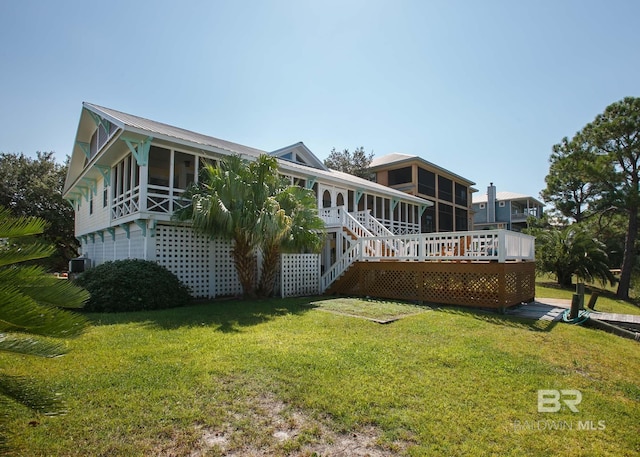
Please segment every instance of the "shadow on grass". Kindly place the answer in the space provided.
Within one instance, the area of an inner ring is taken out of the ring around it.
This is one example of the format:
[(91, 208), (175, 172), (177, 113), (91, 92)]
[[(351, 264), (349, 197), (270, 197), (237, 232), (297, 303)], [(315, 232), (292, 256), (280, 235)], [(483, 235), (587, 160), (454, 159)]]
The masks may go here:
[(241, 332), (243, 327), (253, 326), (268, 322), (280, 316), (304, 314), (312, 308), (311, 302), (317, 301), (318, 297), (298, 297), (284, 299), (276, 298), (257, 300), (229, 299), (204, 301), (183, 307), (160, 310), (114, 313), (86, 313), (92, 324), (97, 326), (106, 325), (137, 323), (164, 329), (175, 329), (183, 327), (212, 327), (216, 330), (227, 333)]
[(499, 314), (495, 311), (480, 309), (446, 306), (441, 306), (435, 309), (440, 312), (474, 318), (494, 325), (521, 329), (539, 332), (548, 332), (552, 330), (558, 322), (557, 321), (539, 320), (530, 319), (514, 316)]

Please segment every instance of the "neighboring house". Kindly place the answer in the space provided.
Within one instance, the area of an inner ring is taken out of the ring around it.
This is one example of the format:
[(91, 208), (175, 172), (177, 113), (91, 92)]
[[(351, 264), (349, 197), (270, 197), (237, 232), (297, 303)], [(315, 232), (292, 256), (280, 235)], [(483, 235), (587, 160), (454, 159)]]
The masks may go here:
[(511, 192), (497, 192), (493, 182), (488, 186), (486, 195), (475, 195), (473, 199), (473, 206), (474, 216), (473, 225), (475, 230), (486, 229), (505, 229), (519, 232), (523, 229), (527, 227), (527, 219), (530, 217), (541, 218), (543, 213), (543, 208), (544, 204), (538, 200), (530, 196)]
[(472, 224), (471, 195), (478, 190), (472, 187), (475, 183), (436, 165), (417, 156), (398, 153), (394, 153), (374, 158), (370, 165), (370, 171), (374, 173), (376, 182), (424, 199), (434, 204), (425, 209), (421, 216), (421, 229), (422, 233), (462, 231), (470, 230)]

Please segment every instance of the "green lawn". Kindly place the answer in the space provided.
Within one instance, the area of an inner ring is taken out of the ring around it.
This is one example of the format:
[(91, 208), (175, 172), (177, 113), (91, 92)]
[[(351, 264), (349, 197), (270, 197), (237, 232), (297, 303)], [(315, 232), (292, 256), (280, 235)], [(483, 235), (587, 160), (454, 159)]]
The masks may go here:
[[(640, 453), (640, 343), (609, 334), (559, 323), (542, 327), (501, 315), (447, 308), (407, 316), (387, 325), (314, 309), (317, 298), (252, 302), (222, 301), (166, 311), (91, 316), (95, 324), (85, 335), (68, 343), (71, 352), (66, 357), (50, 360), (0, 355), (0, 366), (50, 384), (68, 400), (69, 414), (58, 417), (38, 416), (18, 406), (8, 410), (8, 432), (16, 455), (42, 456), (101, 455), (108, 456), (323, 455), (398, 455), (592, 455), (631, 456)], [(556, 413), (538, 413), (538, 389), (578, 389), (583, 397), (577, 414), (565, 408)], [(406, 314), (406, 305), (399, 305), (397, 314)]]
[[(640, 314), (640, 306), (615, 298), (614, 288), (611, 287), (603, 288), (599, 285), (587, 285), (585, 293), (585, 308), (589, 301), (592, 290), (597, 290), (600, 294), (597, 300), (595, 308), (596, 311), (626, 314)], [(573, 293), (575, 293), (575, 289), (568, 289), (559, 287), (550, 276), (538, 277), (536, 283), (536, 297), (553, 298), (559, 298), (571, 300)]]

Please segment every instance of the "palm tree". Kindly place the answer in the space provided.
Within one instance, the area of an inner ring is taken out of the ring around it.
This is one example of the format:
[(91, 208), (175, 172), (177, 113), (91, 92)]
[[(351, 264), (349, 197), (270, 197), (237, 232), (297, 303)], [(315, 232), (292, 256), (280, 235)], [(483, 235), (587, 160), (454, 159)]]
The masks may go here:
[[(0, 206), (0, 351), (46, 357), (57, 357), (67, 352), (62, 344), (38, 338), (42, 336), (64, 338), (80, 335), (86, 325), (86, 318), (60, 308), (80, 308), (88, 297), (88, 293), (67, 280), (60, 280), (48, 274), (40, 267), (17, 264), (47, 257), (55, 252), (55, 248), (28, 238), (42, 233), (46, 224), (44, 220), (37, 218), (13, 217), (6, 208)], [(0, 410), (4, 410), (8, 402), (15, 401), (41, 413), (52, 414), (62, 412), (62, 405), (58, 397), (35, 387), (27, 378), (8, 375), (0, 366)]]
[(277, 172), (277, 159), (263, 154), (256, 161), (248, 162), (235, 154), (220, 161), (219, 165), (205, 165), (198, 181), (184, 196), (191, 200), (191, 204), (176, 212), (174, 217), (179, 220), (191, 220), (193, 229), (213, 237), (219, 237), (233, 241), (232, 256), (245, 297), (255, 297), (256, 272), (257, 268), (256, 250), (260, 244), (262, 233), (258, 224), (266, 220), (261, 218), (268, 200), (282, 187), (282, 181)]
[(590, 236), (584, 228), (576, 223), (563, 229), (553, 228), (544, 229), (535, 233), (537, 246), (536, 253), (537, 268), (541, 271), (555, 273), (559, 284), (563, 286), (571, 286), (573, 275), (586, 282), (593, 282), (598, 279), (603, 284), (607, 282), (614, 284), (615, 280), (608, 263), (608, 257), (603, 244)]
[[(294, 249), (318, 251), (322, 244), (322, 231), (324, 225), (318, 214), (313, 192), (294, 186), (288, 186), (278, 173), (277, 158), (263, 154), (251, 163), (236, 155), (224, 158), (217, 166), (208, 165), (203, 168), (199, 181), (185, 195), (192, 203), (175, 213), (174, 217), (179, 220), (191, 220), (193, 229), (213, 237), (219, 237), (233, 241), (232, 255), (245, 297), (267, 296), (272, 294), (281, 251)], [(256, 288), (257, 257), (256, 253), (259, 248), (262, 253), (261, 274), (257, 293)]]
[(289, 186), (280, 192), (268, 202), (263, 216), (261, 249), (262, 253), (262, 271), (258, 291), (260, 296), (270, 296), (273, 292), (279, 260), (281, 252), (319, 252), (323, 244), (324, 222), (319, 216), (315, 196), (313, 191), (295, 186)]

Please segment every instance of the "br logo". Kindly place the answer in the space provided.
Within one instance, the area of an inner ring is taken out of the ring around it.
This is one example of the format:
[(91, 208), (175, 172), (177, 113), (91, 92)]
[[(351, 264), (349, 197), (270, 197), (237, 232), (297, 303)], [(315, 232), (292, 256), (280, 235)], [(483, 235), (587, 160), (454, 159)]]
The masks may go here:
[(582, 395), (580, 391), (572, 389), (558, 390), (552, 389), (546, 390), (538, 390), (538, 412), (549, 412), (554, 413), (560, 411), (562, 408), (562, 404), (566, 405), (572, 413), (578, 413), (579, 411), (577, 407), (582, 401)]

